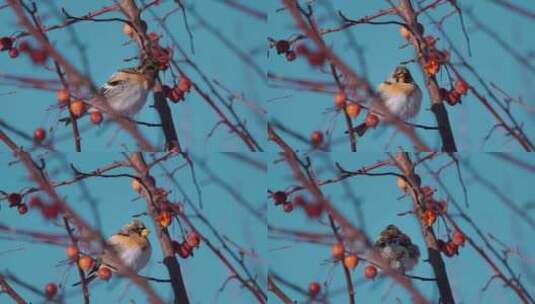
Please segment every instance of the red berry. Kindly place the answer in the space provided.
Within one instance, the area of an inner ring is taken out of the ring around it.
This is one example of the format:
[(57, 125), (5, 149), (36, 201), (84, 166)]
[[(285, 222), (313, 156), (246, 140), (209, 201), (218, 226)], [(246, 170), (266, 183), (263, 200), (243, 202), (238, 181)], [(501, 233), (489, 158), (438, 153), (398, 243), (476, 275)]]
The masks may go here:
[(426, 46), (430, 47), (435, 45), (436, 41), (436, 39), (432, 36), (429, 35), (424, 37), (424, 42), (426, 45)]
[(312, 131), (311, 140), (312, 146), (317, 147), (318, 147), (322, 144), (323, 140), (323, 133), (319, 131), (314, 131), (313, 133)]
[(90, 113), (90, 121), (94, 124), (100, 124), (102, 122), (103, 118), (103, 116), (101, 112), (99, 111), (94, 111)]
[(42, 200), (38, 197), (32, 197), (29, 201), (28, 203), (30, 207), (41, 207), (43, 204)]
[(312, 298), (316, 297), (320, 292), (321, 291), (321, 287), (319, 283), (317, 282), (311, 282), (308, 287), (309, 296)]
[(179, 81), (177, 86), (181, 91), (185, 92), (189, 92), (191, 88), (192, 84), (190, 79), (186, 77), (182, 77)]
[(309, 203), (304, 206), (304, 210), (308, 217), (313, 218), (317, 218), (321, 217), (323, 210), (323, 206), (319, 203)]
[(278, 54), (288, 53), (290, 45), (288, 41), (286, 40), (280, 40), (276, 42), (276, 49)]
[(293, 210), (293, 206), (292, 203), (287, 202), (283, 204), (283, 210), (288, 213), (292, 211)]
[(13, 39), (9, 37), (3, 37), (1, 38), (0, 39), (0, 51), (4, 51), (9, 50), (12, 48), (13, 43)]
[(112, 274), (111, 270), (107, 267), (100, 267), (98, 271), (98, 275), (101, 280), (103, 280), (107, 281), (111, 278)]
[(189, 257), (190, 256), (192, 252), (191, 248), (187, 243), (183, 243), (179, 244), (177, 242), (178, 246), (174, 244), (174, 249), (176, 254), (177, 254), (184, 259)]
[(326, 58), (325, 54), (321, 51), (318, 51), (314, 52), (310, 52), (307, 54), (307, 58), (310, 65), (315, 66), (322, 66), (324, 63), (326, 59)]
[(300, 44), (295, 48), (295, 52), (298, 54), (305, 55), (309, 53), (309, 51), (308, 47), (304, 44)]
[(299, 195), (298, 195), (294, 197), (293, 201), (294, 205), (299, 206), (301, 206), (305, 204), (306, 202), (305, 198), (303, 196)]
[(448, 241), (443, 248), (443, 252), (446, 256), (451, 257), (458, 254), (458, 245), (457, 245), (451, 241)]
[(176, 103), (183, 99), (184, 95), (184, 91), (177, 87), (176, 87), (172, 89), (168, 96), (168, 98), (172, 101)]
[(30, 57), (33, 62), (37, 64), (44, 64), (48, 58), (49, 55), (47, 51), (46, 50), (38, 49), (34, 49), (30, 51)]
[(283, 204), (286, 203), (287, 199), (287, 194), (283, 191), (277, 191), (272, 194), (272, 197), (275, 203), (275, 205)]
[(25, 52), (30, 50), (31, 48), (28, 42), (26, 41), (22, 41), (18, 44), (18, 48), (20, 52)]
[(41, 212), (44, 218), (45, 217), (47, 219), (56, 219), (59, 213), (59, 207), (58, 209), (57, 205), (50, 205), (48, 206), (41, 206)]
[(453, 105), (457, 104), (460, 100), (461, 95), (456, 91), (454, 90), (450, 90), (446, 96), (446, 100), (448, 104), (453, 106)]
[(18, 193), (9, 193), (7, 197), (8, 203), (9, 201), (9, 206), (12, 207), (17, 205), (20, 204), (21, 200), (22, 200), (22, 196)]
[(37, 142), (41, 142), (45, 139), (46, 135), (46, 131), (42, 128), (37, 128), (34, 132), (34, 140)]
[(47, 298), (51, 298), (55, 296), (57, 292), (57, 285), (54, 283), (48, 283), (45, 287), (45, 296), (46, 294)]
[(459, 246), (463, 246), (465, 242), (465, 237), (463, 233), (459, 231), (455, 231), (453, 234), (452, 238), (452, 242), (456, 245)]
[(372, 265), (367, 265), (364, 270), (364, 274), (365, 278), (370, 279), (374, 279), (376, 277), (377, 273), (377, 269), (376, 267)]
[(458, 79), (455, 83), (454, 85), (454, 89), (458, 94), (462, 95), (466, 94), (469, 88), (467, 83), (463, 80), (462, 79)]
[(19, 213), (19, 214), (23, 215), (27, 213), (28, 209), (29, 208), (25, 205), (27, 204), (20, 204), (20, 206), (19, 204), (17, 208)]
[(8, 54), (10, 58), (14, 58), (18, 57), (19, 53), (19, 51), (15, 48), (11, 48), (8, 53)]
[(148, 37), (151, 42), (157, 44), (159, 41), (160, 37), (157, 33), (153, 32), (149, 32), (151, 33), (148, 33)]
[(199, 235), (195, 232), (190, 232), (187, 236), (186, 241), (188, 245), (192, 248), (194, 248), (198, 247), (201, 241), (201, 239)]
[(290, 50), (290, 52), (289, 50), (286, 54), (286, 57), (287, 61), (292, 61), (296, 59), (296, 54), (295, 52)]
[(368, 113), (365, 119), (365, 122), (366, 126), (373, 128), (375, 128), (377, 125), (379, 121), (379, 120), (378, 116), (374, 115), (375, 114)]

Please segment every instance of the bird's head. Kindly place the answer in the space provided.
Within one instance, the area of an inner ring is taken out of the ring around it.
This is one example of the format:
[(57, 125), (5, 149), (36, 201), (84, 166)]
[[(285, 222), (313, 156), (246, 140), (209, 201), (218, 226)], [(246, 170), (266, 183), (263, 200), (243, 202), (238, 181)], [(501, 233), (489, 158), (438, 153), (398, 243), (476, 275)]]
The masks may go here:
[(130, 235), (132, 234), (136, 234), (143, 237), (147, 237), (148, 236), (150, 232), (146, 227), (143, 222), (142, 222), (138, 220), (133, 220), (133, 221), (127, 224), (121, 229), (123, 233)]
[(393, 72), (391, 76), (391, 78), (397, 82), (407, 83), (411, 83), (414, 81), (410, 72), (404, 65), (399, 65), (401, 66), (396, 67)]

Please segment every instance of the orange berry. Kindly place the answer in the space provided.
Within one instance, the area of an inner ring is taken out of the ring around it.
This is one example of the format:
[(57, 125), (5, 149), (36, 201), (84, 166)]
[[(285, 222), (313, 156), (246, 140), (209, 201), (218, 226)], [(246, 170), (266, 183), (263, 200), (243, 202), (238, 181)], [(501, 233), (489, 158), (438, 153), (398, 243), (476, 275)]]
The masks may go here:
[(47, 298), (51, 298), (55, 296), (57, 292), (57, 285), (54, 283), (48, 283), (45, 287), (45, 294)]
[(313, 131), (311, 137), (311, 142), (314, 147), (317, 147), (321, 145), (323, 141), (323, 133), (319, 131)]
[(87, 271), (93, 266), (93, 259), (89, 256), (84, 256), (86, 255), (79, 257), (78, 264), (79, 266), (82, 270)]
[(463, 233), (459, 231), (455, 231), (453, 234), (452, 238), (452, 242), (456, 245), (459, 246), (463, 246), (465, 242), (465, 237)]
[(157, 217), (156, 215), (156, 221), (160, 223), (161, 226), (165, 228), (166, 227), (170, 225), (172, 221), (172, 217), (170, 212), (166, 211), (162, 211)]
[(344, 266), (350, 269), (354, 269), (358, 265), (359, 259), (356, 255), (351, 254), (344, 257)]
[(408, 40), (410, 39), (411, 33), (405, 26), (400, 26), (399, 31), (401, 36), (404, 38)]
[(34, 132), (34, 141), (38, 142), (42, 142), (45, 139), (46, 135), (46, 131), (42, 128), (36, 128)]
[(366, 126), (373, 128), (375, 128), (377, 125), (379, 121), (379, 120), (378, 116), (370, 113), (368, 113), (365, 119), (365, 122)]
[(73, 245), (69, 245), (66, 249), (67, 256), (71, 259), (75, 259), (78, 255), (79, 251), (77, 247)]
[(191, 247), (194, 248), (198, 247), (201, 241), (201, 239), (199, 235), (195, 232), (190, 232), (187, 237), (186, 240), (187, 244)]
[(425, 64), (424, 68), (427, 74), (431, 76), (433, 76), (437, 74), (440, 68), (440, 63), (438, 60), (434, 59), (429, 59)]
[(56, 97), (59, 103), (60, 102), (62, 104), (67, 104), (69, 101), (69, 94), (68, 90), (64, 88), (65, 89), (58, 90), (56, 94)]
[(103, 119), (103, 116), (101, 112), (99, 111), (94, 111), (90, 113), (90, 120), (93, 124), (97, 124), (97, 125), (101, 123)]
[(432, 210), (425, 210), (421, 215), (421, 219), (423, 223), (427, 226), (432, 226), (436, 220), (436, 213)]
[(132, 38), (133, 35), (135, 31), (129, 24), (125, 23), (124, 23), (122, 31), (123, 31), (123, 33), (131, 38)]
[(346, 100), (346, 94), (342, 91), (340, 91), (336, 93), (335, 92), (334, 99), (335, 104), (337, 107), (341, 107), (345, 104)]
[(111, 278), (112, 274), (111, 270), (107, 267), (100, 267), (98, 271), (98, 275), (100, 279), (107, 281)]
[(172, 242), (175, 254), (177, 254), (184, 259), (189, 257), (192, 253), (192, 248), (186, 243), (179, 243), (175, 241)]
[(317, 282), (311, 282), (308, 287), (309, 296), (312, 298), (316, 297), (320, 292), (321, 290), (321, 285)]
[(463, 95), (467, 93), (468, 89), (469, 88), (467, 83), (463, 80), (461, 79), (457, 79), (454, 85), (454, 89), (458, 94)]
[(346, 112), (350, 118), (356, 118), (359, 114), (361, 110), (361, 106), (357, 103), (351, 103), (346, 106)]
[(85, 111), (85, 107), (84, 103), (80, 100), (75, 100), (70, 103), (70, 108), (69, 108), (71, 112), (75, 117), (78, 117), (82, 116)]
[(132, 189), (135, 191), (139, 192), (142, 188), (142, 184), (136, 179), (132, 179), (131, 184)]
[(331, 248), (331, 252), (332, 256), (335, 260), (339, 260), (343, 258), (345, 249), (342, 243), (335, 243)]
[(367, 265), (364, 270), (364, 274), (365, 278), (370, 279), (374, 279), (376, 277), (377, 273), (377, 269), (376, 267), (372, 265)]

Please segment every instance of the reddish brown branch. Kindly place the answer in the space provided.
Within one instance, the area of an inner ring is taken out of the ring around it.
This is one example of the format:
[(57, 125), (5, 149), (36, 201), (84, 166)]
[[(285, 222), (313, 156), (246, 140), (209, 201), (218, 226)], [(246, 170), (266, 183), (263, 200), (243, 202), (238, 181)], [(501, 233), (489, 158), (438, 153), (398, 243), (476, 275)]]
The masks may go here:
[(9, 296), (18, 304), (26, 304), (27, 302), (10, 286), (3, 276), (3, 275), (0, 274), (0, 283), (1, 291)]

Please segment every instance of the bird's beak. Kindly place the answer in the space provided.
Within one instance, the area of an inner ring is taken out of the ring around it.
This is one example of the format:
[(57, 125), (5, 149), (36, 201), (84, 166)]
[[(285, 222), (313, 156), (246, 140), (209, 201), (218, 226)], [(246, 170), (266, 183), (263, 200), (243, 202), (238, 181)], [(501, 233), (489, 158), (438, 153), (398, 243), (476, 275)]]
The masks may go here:
[(141, 234), (143, 237), (147, 237), (150, 233), (150, 232), (149, 230), (145, 228), (145, 230), (144, 228), (141, 232)]

